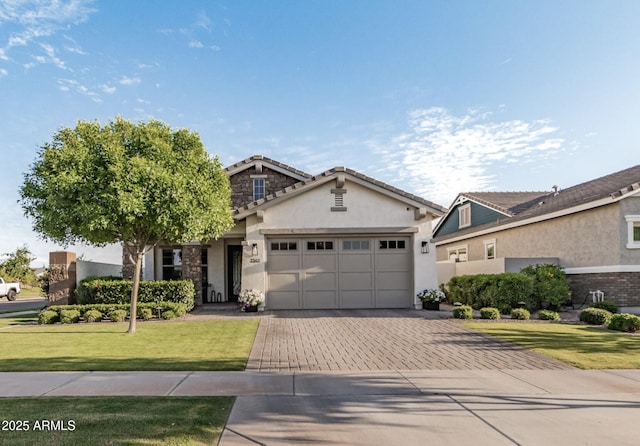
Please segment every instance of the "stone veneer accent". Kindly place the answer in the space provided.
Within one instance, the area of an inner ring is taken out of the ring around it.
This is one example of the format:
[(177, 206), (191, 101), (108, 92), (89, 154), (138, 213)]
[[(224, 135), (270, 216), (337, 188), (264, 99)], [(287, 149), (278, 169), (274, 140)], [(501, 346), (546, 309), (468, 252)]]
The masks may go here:
[(569, 280), (572, 293), (572, 303), (577, 306), (585, 302), (585, 305), (592, 303), (591, 296), (588, 291), (597, 290), (602, 290), (605, 294), (605, 300), (611, 301), (621, 307), (636, 307), (640, 306), (640, 272), (617, 272), (611, 273), (571, 274), (566, 274)]
[(193, 280), (196, 294), (195, 299), (196, 304), (199, 305), (203, 303), (202, 296), (202, 246), (199, 244), (188, 244), (182, 246), (182, 273), (183, 279)]
[(250, 175), (262, 175), (265, 180), (265, 195), (268, 195), (297, 183), (298, 180), (263, 166), (262, 173), (258, 174), (253, 166), (230, 177), (231, 188), (232, 190), (231, 199), (233, 209), (241, 207), (253, 202), (253, 180)]
[(49, 292), (48, 297), (51, 305), (62, 305), (74, 303), (73, 292), (76, 287), (76, 254), (72, 252), (62, 251), (50, 252), (49, 257)]

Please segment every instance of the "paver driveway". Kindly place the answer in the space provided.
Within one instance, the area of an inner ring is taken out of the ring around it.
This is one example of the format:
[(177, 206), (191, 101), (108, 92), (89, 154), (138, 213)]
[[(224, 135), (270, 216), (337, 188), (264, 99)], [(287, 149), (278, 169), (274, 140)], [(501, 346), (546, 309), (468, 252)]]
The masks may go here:
[(415, 310), (309, 310), (305, 311), (272, 311), (261, 317), (261, 322), (246, 370), (261, 371), (333, 371), (507, 369), (519, 370), (536, 369), (573, 369), (570, 366), (531, 351), (467, 329), (454, 320), (442, 319), (443, 313), (427, 312)]

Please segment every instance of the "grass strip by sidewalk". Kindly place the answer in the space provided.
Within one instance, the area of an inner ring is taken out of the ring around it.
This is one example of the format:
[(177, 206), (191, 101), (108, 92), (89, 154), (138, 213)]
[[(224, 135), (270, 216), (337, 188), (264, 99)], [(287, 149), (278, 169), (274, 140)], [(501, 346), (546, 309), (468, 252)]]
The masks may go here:
[(127, 324), (108, 322), (90, 324), (84, 323), (61, 325), (10, 325), (11, 321), (3, 321), (6, 325), (0, 329), (0, 372), (15, 371), (241, 371), (245, 368), (259, 322), (256, 318), (233, 320), (179, 321), (159, 321), (139, 322), (136, 335), (126, 334)]
[(559, 360), (582, 369), (640, 369), (640, 337), (629, 334), (612, 331), (603, 328), (581, 325), (550, 323), (477, 322), (476, 322), (464, 322), (465, 327), (491, 335), (501, 339)]
[(42, 398), (0, 398), (1, 429), (0, 434), (0, 443), (15, 446), (45, 444), (49, 446), (76, 445), (201, 445), (217, 444), (234, 400), (232, 397), (46, 397)]

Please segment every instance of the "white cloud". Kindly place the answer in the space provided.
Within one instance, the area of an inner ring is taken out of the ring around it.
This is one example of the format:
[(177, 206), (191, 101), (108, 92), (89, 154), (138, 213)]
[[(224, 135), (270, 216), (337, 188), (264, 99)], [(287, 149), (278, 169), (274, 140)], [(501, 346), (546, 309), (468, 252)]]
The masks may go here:
[(445, 109), (435, 107), (412, 111), (409, 115), (408, 130), (394, 139), (391, 145), (395, 150), (383, 149), (378, 146), (373, 149), (384, 159), (386, 175), (400, 177), (415, 192), (443, 205), (448, 205), (458, 192), (485, 190), (491, 189), (497, 180), (496, 169), (502, 165), (539, 161), (553, 155), (561, 149), (565, 141), (557, 135), (558, 129), (545, 120), (527, 122), (518, 120), (495, 121), (492, 112), (477, 110), (470, 110), (460, 116), (455, 116)]
[(111, 86), (107, 84), (103, 84), (101, 87), (101, 89), (104, 93), (108, 94), (112, 94), (116, 92), (116, 87)]
[(136, 85), (141, 83), (141, 79), (137, 77), (130, 78), (130, 77), (125, 76), (118, 82), (122, 85), (128, 85), (128, 86), (132, 85)]
[(8, 75), (8, 70), (4, 69), (5, 68), (0, 68), (0, 77), (3, 77)]
[(189, 43), (189, 47), (192, 48), (203, 48), (204, 46), (205, 45), (201, 42), (196, 40), (191, 40)]

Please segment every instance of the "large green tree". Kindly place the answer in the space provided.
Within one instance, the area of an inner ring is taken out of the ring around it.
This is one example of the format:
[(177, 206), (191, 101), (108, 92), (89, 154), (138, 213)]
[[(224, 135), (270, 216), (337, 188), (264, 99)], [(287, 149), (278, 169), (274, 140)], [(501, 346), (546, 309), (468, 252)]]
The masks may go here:
[(99, 246), (119, 242), (130, 249), (135, 268), (131, 301), (131, 316), (128, 332), (135, 333), (137, 298), (143, 255), (161, 241), (177, 243), (218, 238), (233, 226), (230, 198), (231, 191), (228, 178), (217, 157), (213, 158), (206, 151), (197, 134), (184, 129), (174, 130), (164, 123), (154, 120), (136, 124), (119, 117), (102, 126), (98, 121), (79, 121), (74, 128), (63, 128), (55, 134), (52, 141), (42, 146), (35, 161), (25, 175), (21, 191), (21, 204), (26, 215), (32, 218), (34, 230), (47, 239), (66, 245), (79, 242)]
[(15, 252), (2, 254), (5, 258), (0, 262), (0, 275), (4, 276), (4, 279), (9, 281), (14, 280), (32, 285), (36, 282), (35, 274), (29, 265), (35, 259), (26, 245), (21, 246), (23, 247), (18, 247)]

